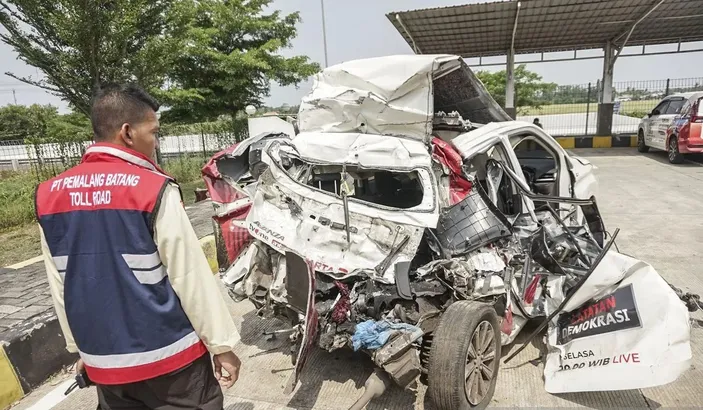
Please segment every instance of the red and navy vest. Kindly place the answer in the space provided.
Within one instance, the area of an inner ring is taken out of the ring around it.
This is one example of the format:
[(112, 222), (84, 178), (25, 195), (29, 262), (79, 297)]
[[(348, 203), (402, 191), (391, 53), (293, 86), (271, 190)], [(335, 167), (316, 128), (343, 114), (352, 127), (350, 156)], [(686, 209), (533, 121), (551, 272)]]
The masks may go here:
[(189, 321), (170, 282), (154, 241), (154, 222), (164, 190), (173, 180), (160, 170), (151, 160), (137, 152), (117, 145), (98, 143), (88, 148), (80, 164), (39, 186), (36, 193), (36, 212), (54, 262), (64, 280), (64, 298), (67, 320), (89, 377), (96, 383), (107, 385), (130, 383), (150, 379), (180, 369), (205, 354), (206, 350)]

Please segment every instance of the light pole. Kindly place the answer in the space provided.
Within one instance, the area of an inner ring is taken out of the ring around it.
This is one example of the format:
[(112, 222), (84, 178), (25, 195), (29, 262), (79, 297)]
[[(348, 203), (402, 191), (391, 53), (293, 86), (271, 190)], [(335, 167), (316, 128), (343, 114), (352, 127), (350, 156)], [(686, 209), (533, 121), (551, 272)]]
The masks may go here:
[(324, 9), (324, 0), (320, 0), (321, 5), (322, 25), (323, 38), (324, 54), (324, 59), (325, 67), (329, 66), (328, 65), (327, 43), (326, 36), (325, 12)]

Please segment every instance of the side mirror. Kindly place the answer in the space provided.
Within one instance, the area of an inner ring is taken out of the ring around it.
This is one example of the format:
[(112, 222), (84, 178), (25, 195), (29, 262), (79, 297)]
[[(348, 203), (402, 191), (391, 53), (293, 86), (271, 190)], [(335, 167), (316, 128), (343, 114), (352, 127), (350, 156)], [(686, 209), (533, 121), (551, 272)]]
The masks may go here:
[(654, 110), (650, 113), (648, 115), (651, 119), (651, 117), (656, 115), (660, 115), (660, 114), (659, 110), (655, 110), (657, 109)]

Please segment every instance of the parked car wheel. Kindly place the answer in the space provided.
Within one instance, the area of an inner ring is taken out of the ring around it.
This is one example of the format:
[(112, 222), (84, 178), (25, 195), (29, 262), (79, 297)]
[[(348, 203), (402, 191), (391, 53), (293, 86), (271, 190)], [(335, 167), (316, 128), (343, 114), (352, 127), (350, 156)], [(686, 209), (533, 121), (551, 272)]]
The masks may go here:
[(442, 316), (433, 336), (428, 369), (428, 390), (437, 409), (442, 410), (454, 410), (483, 409), (489, 404), (494, 393), (500, 361), (501, 345), (497, 313), (490, 305), (469, 301), (458, 301), (451, 305)]
[(669, 162), (673, 164), (681, 164), (684, 159), (683, 155), (679, 151), (678, 144), (678, 140), (676, 136), (672, 136), (669, 141), (668, 148), (668, 154)]
[(637, 147), (638, 151), (641, 153), (646, 153), (649, 151), (649, 147), (646, 144), (644, 139), (644, 135), (642, 130), (640, 130), (638, 134)]

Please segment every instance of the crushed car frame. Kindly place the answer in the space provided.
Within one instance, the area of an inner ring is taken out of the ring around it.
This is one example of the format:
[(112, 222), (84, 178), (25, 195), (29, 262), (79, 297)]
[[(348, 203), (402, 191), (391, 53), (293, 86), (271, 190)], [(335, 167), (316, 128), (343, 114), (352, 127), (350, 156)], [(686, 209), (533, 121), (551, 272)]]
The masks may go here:
[[(361, 408), (392, 380), (404, 388), (421, 379), (438, 409), (484, 408), (494, 393), (503, 346), (510, 343), (531, 318), (540, 323), (530, 338), (546, 332), (545, 388), (551, 392), (607, 390), (652, 386), (672, 381), (688, 367), (691, 357), (687, 308), (651, 266), (610, 249), (618, 232), (608, 235), (596, 203), (597, 185), (592, 164), (563, 150), (551, 136), (532, 124), (511, 121), (461, 59), (455, 56), (395, 56), (354, 61), (327, 68), (316, 77), (312, 92), (302, 100), (296, 131), (285, 122), (216, 154), (202, 170), (214, 207), (222, 279), (235, 301), (250, 300), (261, 317), (280, 317), (291, 325), (277, 332), (290, 336), (295, 370), (286, 389), (293, 391), (313, 345), (331, 351), (345, 347), (367, 352), (380, 370), (369, 379), (366, 392), (352, 408)], [(657, 312), (641, 301), (657, 299)], [(614, 365), (616, 358), (627, 357), (626, 365)]]

